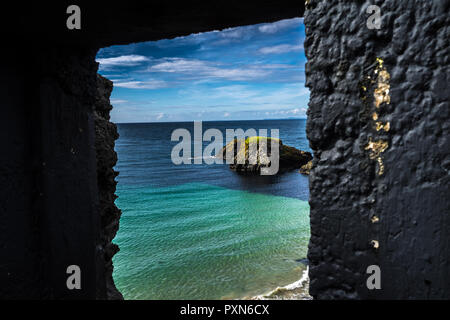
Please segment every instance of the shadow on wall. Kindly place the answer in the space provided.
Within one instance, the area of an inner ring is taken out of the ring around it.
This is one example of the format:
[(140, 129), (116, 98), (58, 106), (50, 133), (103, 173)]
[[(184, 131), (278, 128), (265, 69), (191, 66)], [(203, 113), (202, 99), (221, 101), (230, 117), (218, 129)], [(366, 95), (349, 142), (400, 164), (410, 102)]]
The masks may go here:
[[(305, 49), (308, 60), (306, 71), (307, 85), (311, 89), (307, 134), (316, 159), (310, 178), (311, 238), (309, 249), (311, 293), (315, 298), (450, 298), (450, 224), (449, 211), (450, 176), (448, 90), (450, 69), (449, 0), (378, 1), (382, 16), (381, 30), (367, 30), (365, 11), (372, 1), (318, 1), (309, 1), (305, 16), (306, 34)], [(178, 4), (130, 1), (119, 5), (100, 1), (80, 3), (84, 20), (81, 31), (68, 31), (65, 24), (67, 3), (49, 4), (41, 3), (29, 4), (25, 11), (20, 3), (4, 4), (0, 31), (9, 48), (1, 53), (3, 111), (1, 131), (6, 155), (0, 159), (2, 195), (0, 201), (2, 223), (0, 227), (0, 297), (13, 298), (105, 299), (107, 288), (111, 298), (121, 298), (110, 282), (110, 258), (116, 249), (109, 240), (117, 229), (118, 209), (111, 206), (114, 187), (112, 165), (116, 158), (111, 152), (99, 153), (106, 161), (96, 161), (94, 119), (100, 124), (97, 135), (105, 134), (106, 149), (111, 147), (116, 131), (106, 121), (105, 104), (94, 113), (93, 106), (100, 104), (97, 93), (98, 80), (95, 54), (98, 48), (111, 45), (162, 39), (228, 27), (274, 21), (303, 16), (303, 1), (215, 1)], [(374, 121), (362, 114), (361, 81), (379, 56), (390, 75), (390, 104), (380, 105), (377, 122), (390, 123), (389, 131), (381, 131), (389, 145), (383, 152), (383, 174), (376, 174), (380, 162), (371, 160), (366, 145), (375, 140)], [(83, 269), (82, 290), (71, 290), (66, 287), (67, 267), (75, 262)], [(367, 266), (380, 265), (383, 276), (381, 290), (369, 291), (365, 285)], [(97, 164), (104, 169), (97, 178)], [(379, 220), (372, 224), (373, 215)]]

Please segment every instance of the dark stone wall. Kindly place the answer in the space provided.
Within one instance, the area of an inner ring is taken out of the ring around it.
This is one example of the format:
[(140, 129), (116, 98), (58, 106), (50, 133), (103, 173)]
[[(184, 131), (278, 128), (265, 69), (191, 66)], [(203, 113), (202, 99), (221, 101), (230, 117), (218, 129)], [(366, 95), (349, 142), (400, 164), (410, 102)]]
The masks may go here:
[[(450, 117), (449, 106), (450, 48), (450, 1), (313, 1), (307, 5), (305, 16), (306, 34), (305, 49), (308, 60), (306, 69), (307, 85), (311, 91), (308, 114), (307, 133), (314, 155), (314, 167), (310, 175), (311, 237), (309, 248), (310, 274), (310, 293), (317, 299), (379, 298), (388, 299), (409, 299), (450, 298), (450, 200)], [(366, 267), (374, 264), (381, 267), (381, 290), (368, 290), (366, 286)], [(381, 30), (369, 30), (366, 26), (367, 17), (366, 9), (371, 3), (381, 7)]]
[[(56, 3), (41, 2), (27, 4), (26, 8), (19, 2), (2, 4), (3, 17), (0, 21), (0, 33), (5, 49), (0, 52), (0, 92), (2, 96), (1, 139), (3, 146), (0, 161), (0, 222), (0, 298), (65, 299), (121, 299), (121, 295), (115, 288), (112, 278), (112, 258), (119, 248), (111, 242), (118, 228), (120, 210), (114, 206), (115, 175), (113, 167), (117, 159), (114, 150), (114, 141), (117, 137), (116, 127), (109, 121), (111, 82), (97, 75), (96, 51), (103, 46), (176, 37), (201, 32), (302, 16), (304, 6), (296, 1), (193, 1), (174, 4), (169, 1), (129, 1), (118, 3), (107, 1), (77, 1), (82, 13), (82, 30), (69, 31), (66, 27), (66, 8), (73, 2), (63, 0)], [(68, 290), (66, 286), (66, 268), (73, 264), (81, 267), (81, 290)]]
[(35, 149), (35, 128), (33, 124), (33, 110), (29, 108), (24, 108), (27, 98), (26, 76), (27, 72), (26, 68), (18, 63), (21, 57), (16, 58), (12, 55), (3, 53), (0, 57), (8, 59), (12, 62), (2, 67), (0, 77), (2, 85), (9, 82), (9, 86), (0, 86), (0, 93), (3, 98), (2, 115), (0, 119), (0, 135), (2, 139), (2, 150), (0, 158), (0, 183), (1, 187), (0, 210), (0, 297), (8, 297), (15, 298), (23, 296), (23, 292), (28, 292), (29, 297), (39, 297), (42, 291), (42, 268), (39, 262), (40, 250), (40, 238), (37, 232), (38, 226), (38, 220), (34, 212), (34, 205), (28, 200), (32, 197), (37, 202), (39, 195), (34, 189), (33, 180), (37, 169), (37, 164), (28, 160)]
[[(4, 98), (1, 132), (2, 147), (1, 180), (2, 194), (0, 200), (1, 217), (0, 260), (0, 298), (59, 298), (95, 298), (98, 279), (102, 277), (96, 262), (96, 246), (99, 236), (98, 196), (94, 122), (92, 112), (97, 92), (95, 50), (91, 49), (58, 47), (52, 48), (34, 47), (32, 41), (27, 51), (22, 51), (21, 43), (13, 44), (8, 52), (2, 54), (2, 72), (1, 93)], [(82, 269), (81, 290), (69, 291), (66, 286), (67, 267), (74, 264)]]
[[(341, 1), (307, 0), (306, 23), (307, 81), (311, 94), (307, 132), (316, 157), (310, 179), (311, 196), (310, 289), (314, 298), (449, 298), (450, 212), (448, 196), (450, 183), (448, 82), (449, 72), (449, 0), (384, 1), (372, 0), (382, 9), (382, 29), (367, 30), (365, 9), (370, 1)], [(0, 131), (3, 145), (0, 161), (0, 298), (121, 299), (113, 284), (111, 259), (118, 248), (111, 242), (117, 230), (120, 211), (114, 206), (115, 174), (113, 169), (116, 159), (113, 147), (118, 132), (109, 119), (111, 82), (98, 76), (95, 54), (101, 46), (167, 38), (234, 26), (274, 21), (303, 15), (303, 1), (191, 1), (178, 5), (165, 1), (129, 1), (118, 4), (104, 1), (79, 1), (82, 12), (82, 31), (68, 31), (65, 26), (67, 2), (29, 4), (25, 11), (20, 2), (3, 5), (0, 32), (6, 49), (0, 53), (2, 112)], [(372, 264), (380, 265), (382, 273), (382, 290), (367, 291), (365, 269)], [(82, 290), (68, 290), (66, 268), (72, 264), (80, 265), (82, 272)]]
[[(114, 179), (117, 174), (113, 169), (118, 157), (114, 150), (114, 142), (118, 137), (116, 126), (108, 120), (111, 107), (109, 100), (113, 83), (97, 74), (96, 49), (64, 47), (46, 49), (38, 46), (38, 50), (25, 54), (5, 56), (2, 60), (8, 62), (2, 74), (3, 79), (1, 88), (6, 107), (1, 128), (6, 152), (0, 167), (2, 191), (0, 202), (2, 225), (0, 244), (0, 298), (67, 299), (75, 298), (90, 299), (100, 298), (121, 299), (121, 295), (114, 286), (112, 258), (119, 248), (112, 241), (119, 227), (120, 210), (114, 204), (116, 183)], [(71, 264), (79, 265), (82, 275), (81, 290), (68, 290), (66, 286), (66, 269)], [(32, 63), (24, 64), (30, 58)]]
[[(98, 48), (116, 44), (126, 44), (134, 42), (167, 39), (202, 32), (275, 21), (303, 16), (304, 8), (304, 2), (295, 0), (217, 0), (213, 1), (201, 0), (180, 1), (152, 0), (145, 1), (139, 0), (118, 1), (102, 0), (79, 0), (75, 2), (71, 0), (62, 0), (55, 2), (34, 2), (27, 4), (25, 11), (21, 2), (8, 2), (2, 5), (3, 17), (0, 21), (0, 33), (4, 39), (16, 39), (20, 37), (24, 40), (34, 39), (54, 45), (94, 47)], [(66, 29), (67, 7), (73, 4), (80, 6), (82, 16), (81, 23), (81, 30), (70, 30)]]
[(118, 173), (113, 169), (117, 161), (117, 155), (114, 149), (115, 141), (119, 136), (116, 125), (110, 121), (110, 111), (113, 110), (109, 100), (113, 87), (113, 83), (109, 80), (97, 74), (97, 85), (98, 93), (96, 99), (94, 113), (96, 138), (95, 143), (97, 162), (97, 181), (99, 192), (100, 214), (101, 228), (99, 248), (101, 248), (100, 255), (100, 265), (105, 267), (105, 271), (106, 291), (107, 299), (123, 299), (122, 295), (116, 288), (112, 277), (113, 269), (112, 257), (119, 251), (119, 247), (112, 242), (119, 228), (119, 223), (121, 212), (117, 207), (114, 202), (117, 197), (115, 194), (117, 182), (114, 180)]

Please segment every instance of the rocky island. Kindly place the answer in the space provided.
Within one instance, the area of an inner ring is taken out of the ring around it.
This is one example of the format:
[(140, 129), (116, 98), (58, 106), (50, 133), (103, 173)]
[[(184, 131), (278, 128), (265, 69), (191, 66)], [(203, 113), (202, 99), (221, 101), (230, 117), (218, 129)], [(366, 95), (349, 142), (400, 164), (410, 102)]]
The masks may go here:
[[(244, 174), (259, 174), (262, 168), (270, 166), (271, 146), (272, 142), (278, 143), (279, 149), (279, 168), (278, 173), (282, 173), (291, 170), (298, 169), (307, 164), (312, 160), (312, 155), (308, 152), (300, 150), (290, 146), (284, 145), (280, 139), (265, 137), (256, 136), (243, 139), (237, 139), (237, 138), (225, 145), (217, 156), (226, 160), (227, 151), (233, 157), (229, 166), (231, 170)], [(249, 152), (251, 143), (256, 143), (257, 147), (256, 152)]]
[(301, 166), (299, 172), (299, 173), (307, 175), (311, 174), (310, 173), (311, 168), (312, 170), (312, 160), (309, 161), (309, 162), (304, 165)]

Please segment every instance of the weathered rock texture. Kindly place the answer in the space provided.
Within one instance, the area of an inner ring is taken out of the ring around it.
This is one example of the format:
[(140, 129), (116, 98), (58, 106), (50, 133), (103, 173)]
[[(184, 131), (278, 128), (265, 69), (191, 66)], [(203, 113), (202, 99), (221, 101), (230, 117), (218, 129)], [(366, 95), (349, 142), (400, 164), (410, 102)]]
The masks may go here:
[[(282, 173), (290, 170), (297, 169), (312, 159), (311, 153), (294, 148), (283, 144), (282, 140), (264, 137), (248, 137), (245, 139), (235, 139), (223, 147), (218, 156), (222, 158), (225, 162), (229, 164), (230, 169), (239, 173), (252, 175), (261, 174), (261, 169), (273, 166), (271, 161), (272, 153), (272, 145), (277, 148), (278, 156), (278, 170), (275, 174)], [(230, 157), (229, 161), (226, 157)]]
[(117, 197), (115, 194), (117, 182), (114, 180), (118, 173), (113, 169), (117, 161), (117, 155), (114, 149), (115, 141), (119, 136), (116, 125), (110, 121), (110, 111), (113, 110), (109, 100), (114, 83), (98, 74), (97, 79), (98, 93), (96, 99), (94, 112), (95, 128), (95, 143), (97, 163), (97, 181), (99, 193), (101, 228), (100, 242), (99, 246), (103, 255), (105, 270), (107, 297), (110, 299), (124, 299), (116, 288), (112, 276), (113, 270), (112, 257), (119, 251), (119, 247), (112, 242), (119, 228), (119, 220), (122, 212), (117, 208), (114, 202)]
[[(31, 3), (25, 10), (20, 2), (3, 4), (0, 31), (6, 49), (0, 52), (2, 112), (0, 131), (2, 144), (2, 156), (0, 160), (0, 298), (73, 299), (113, 299), (122, 298), (113, 285), (111, 258), (118, 249), (111, 241), (117, 229), (120, 212), (113, 204), (115, 187), (113, 166), (116, 160), (113, 147), (117, 132), (108, 117), (111, 83), (98, 77), (95, 56), (98, 49), (110, 45), (169, 38), (230, 27), (275, 21), (303, 15), (303, 6), (296, 1), (199, 1), (175, 3), (168, 1), (128, 1), (120, 3), (105, 1), (78, 1), (82, 16), (82, 30), (67, 30), (66, 25), (68, 1)], [(78, 265), (81, 270), (81, 290), (69, 290), (66, 285), (67, 269), (71, 265)]]
[[(310, 175), (311, 199), (310, 292), (316, 298), (450, 298), (449, 258), (450, 254), (449, 107), (449, 0), (369, 1), (381, 7), (382, 25), (381, 30), (367, 30), (366, 25), (368, 1), (310, 0), (305, 18), (306, 29), (307, 81), (311, 94), (307, 131), (314, 154), (314, 163)], [(175, 4), (169, 1), (128, 1), (119, 3), (108, 1), (78, 1), (82, 11), (82, 30), (66, 29), (66, 9), (70, 2), (28, 4), (25, 11), (21, 2), (3, 4), (0, 31), (5, 48), (0, 52), (2, 112), (0, 129), (2, 145), (0, 161), (0, 298), (20, 298), (95, 299), (120, 298), (111, 281), (111, 258), (117, 249), (110, 241), (116, 232), (120, 211), (113, 206), (115, 184), (113, 166), (116, 160), (112, 147), (117, 131), (108, 121), (110, 82), (97, 77), (96, 51), (101, 47), (115, 44), (168, 38), (229, 27), (267, 22), (303, 15), (303, 1), (192, 1)], [(365, 269), (372, 264), (380, 265), (382, 273), (382, 290), (367, 291)], [(68, 290), (66, 268), (74, 263), (82, 269), (82, 290)]]
[(311, 168), (312, 170), (312, 160), (309, 161), (309, 162), (302, 166), (301, 167), (299, 171), (299, 173), (307, 175), (311, 174), (310, 173)]
[[(449, 106), (450, 48), (450, 1), (341, 1), (311, 0), (307, 6), (305, 14), (306, 35), (305, 48), (308, 60), (306, 69), (307, 85), (311, 91), (308, 114), (307, 133), (314, 155), (314, 165), (310, 175), (311, 239), (309, 247), (310, 275), (310, 293), (317, 299), (380, 298), (394, 299), (425, 298), (450, 298), (450, 156), (450, 115)], [(366, 286), (366, 268), (370, 265), (380, 265), (382, 290), (368, 290)], [(366, 8), (373, 3), (381, 8), (381, 30), (368, 30)]]
[[(96, 244), (100, 241), (100, 228), (98, 210), (98, 198), (94, 121), (92, 113), (97, 93), (97, 64), (95, 60), (96, 50), (88, 48), (32, 47), (36, 43), (31, 41), (27, 52), (19, 43), (13, 43), (8, 52), (2, 53), (2, 76), (1, 95), (4, 99), (1, 132), (2, 148), (1, 167), (0, 226), (0, 298), (64, 299), (79, 298), (93, 298), (104, 296), (104, 268), (97, 260), (99, 255)], [(78, 265), (82, 272), (81, 282), (82, 290), (68, 290), (66, 285), (67, 275), (66, 270), (69, 265)]]

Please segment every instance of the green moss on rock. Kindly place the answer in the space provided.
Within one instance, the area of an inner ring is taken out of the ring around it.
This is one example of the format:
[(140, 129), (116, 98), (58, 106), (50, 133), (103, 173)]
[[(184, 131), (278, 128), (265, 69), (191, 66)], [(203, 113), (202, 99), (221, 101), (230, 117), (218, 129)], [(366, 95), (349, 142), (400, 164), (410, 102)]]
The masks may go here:
[[(279, 173), (295, 169), (297, 169), (306, 164), (312, 159), (312, 155), (308, 152), (300, 150), (290, 146), (284, 145), (280, 139), (260, 136), (254, 136), (252, 137), (247, 137), (245, 140), (236, 138), (223, 147), (219, 156), (226, 160), (227, 153), (233, 158), (227, 163), (230, 163), (230, 169), (240, 173), (259, 174), (262, 167), (270, 167), (271, 146), (273, 142), (277, 143), (279, 147)], [(253, 144), (256, 152), (251, 152)]]

